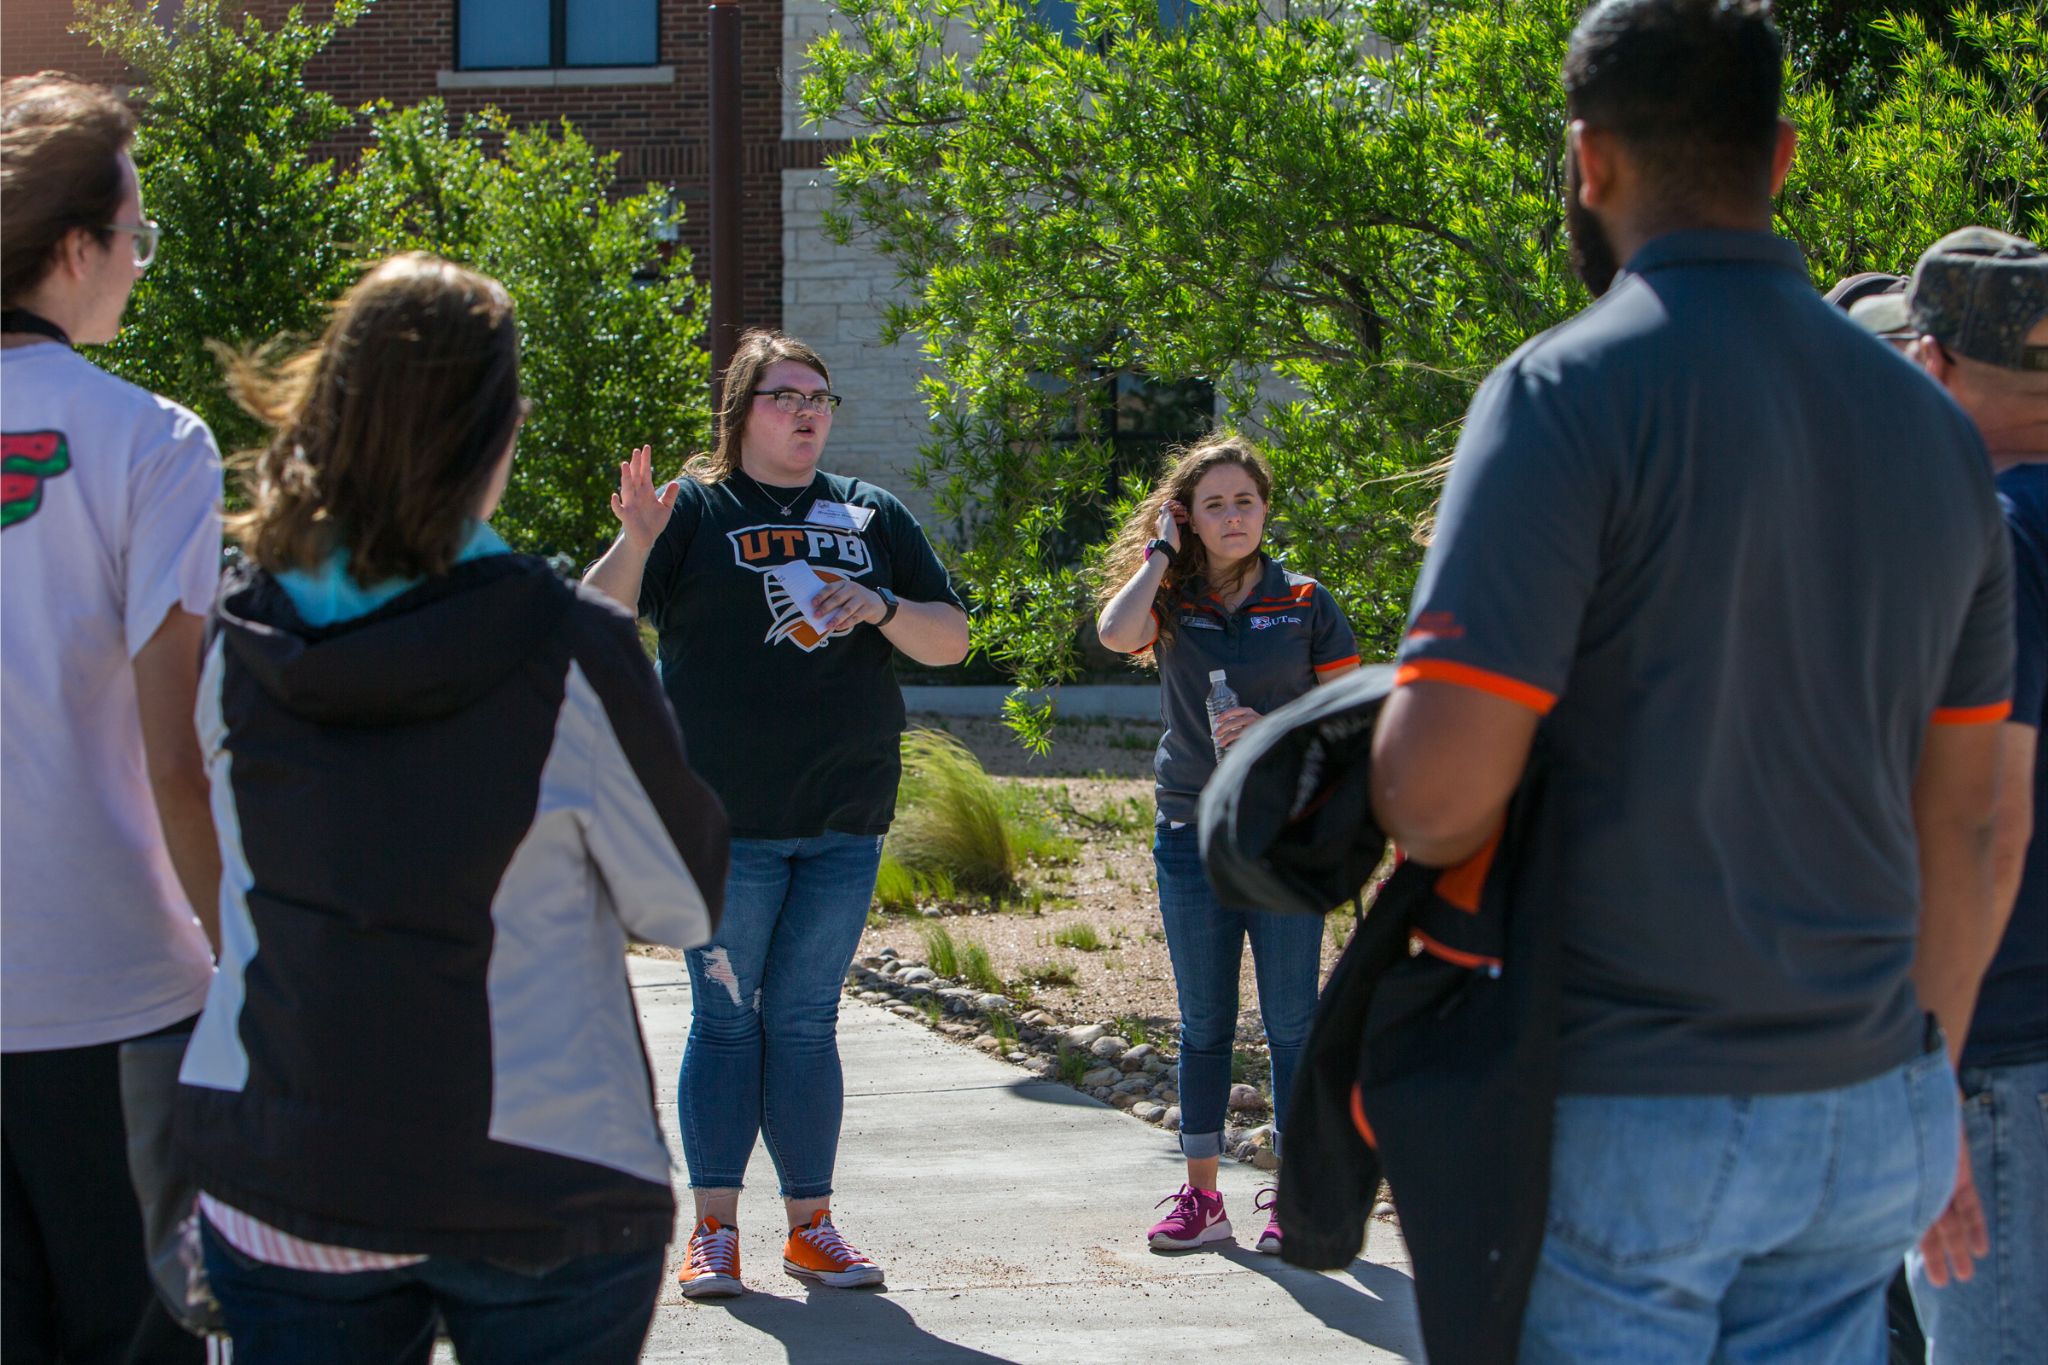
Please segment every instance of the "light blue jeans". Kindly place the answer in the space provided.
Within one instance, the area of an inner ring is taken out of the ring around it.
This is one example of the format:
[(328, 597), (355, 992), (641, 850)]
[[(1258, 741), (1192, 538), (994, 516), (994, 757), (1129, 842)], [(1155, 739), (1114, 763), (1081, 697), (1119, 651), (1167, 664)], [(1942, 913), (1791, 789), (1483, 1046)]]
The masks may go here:
[(1201, 865), (1197, 829), (1191, 824), (1180, 827), (1157, 826), (1154, 853), (1163, 920), (1181, 1019), (1179, 1078), (1183, 1154), (1192, 1160), (1220, 1156), (1239, 1011), (1238, 987), (1244, 943), (1251, 943), (1260, 1010), (1270, 1052), (1276, 1135), (1282, 1132), (1294, 1074), (1312, 1024), (1318, 997), (1323, 919), (1315, 915), (1224, 909), (1214, 896)]
[(1563, 1096), (1557, 1100), (1547, 1232), (1527, 1307), (1520, 1358), (1527, 1365), (1664, 1365), (1668, 1362), (1796, 1362), (1800, 1365), (1872, 1365), (1885, 1359), (1884, 1293), (1901, 1257), (1944, 1206), (1953, 1184), (1960, 1139), (1955, 1078), (1938, 1048), (1868, 1081), (1831, 1091), (1749, 1096)]
[(845, 1094), (836, 1031), (841, 991), (870, 908), (883, 838), (827, 832), (819, 837), (785, 840), (733, 839), (722, 922), (712, 942), (687, 954), (693, 1010), (679, 1085), (680, 1124), (692, 1188), (740, 1187), (757, 1135), (764, 1135), (785, 1199), (819, 1198), (830, 1195)]
[(1929, 1365), (2035, 1365), (2048, 1350), (2048, 1061), (1964, 1070), (1960, 1073), (1964, 1130), (1991, 1244), (1990, 1260), (1976, 1263), (1971, 1279), (1936, 1288), (1927, 1281), (1917, 1247), (1908, 1257), (1907, 1265), (1916, 1312), (1929, 1345)]

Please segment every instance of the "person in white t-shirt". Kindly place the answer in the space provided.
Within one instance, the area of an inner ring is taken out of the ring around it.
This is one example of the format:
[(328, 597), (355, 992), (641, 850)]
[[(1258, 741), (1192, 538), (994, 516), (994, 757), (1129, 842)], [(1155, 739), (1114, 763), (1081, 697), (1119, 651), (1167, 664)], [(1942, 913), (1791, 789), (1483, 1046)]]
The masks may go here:
[(193, 716), (204, 619), (218, 580), (221, 468), (212, 435), (193, 413), (107, 374), (72, 348), (113, 340), (134, 284), (156, 250), (157, 228), (143, 218), (129, 110), (109, 92), (46, 72), (0, 85), (0, 625), (4, 772), (0, 795), (0, 1125), (4, 1131), (4, 1295), (0, 1295), (0, 1357), (18, 1359), (200, 1361), (204, 1349), (157, 1305), (148, 1276), (140, 1214), (130, 1182), (118, 1080), (120, 1043), (182, 1026), (200, 1011), (209, 984), (221, 872)]

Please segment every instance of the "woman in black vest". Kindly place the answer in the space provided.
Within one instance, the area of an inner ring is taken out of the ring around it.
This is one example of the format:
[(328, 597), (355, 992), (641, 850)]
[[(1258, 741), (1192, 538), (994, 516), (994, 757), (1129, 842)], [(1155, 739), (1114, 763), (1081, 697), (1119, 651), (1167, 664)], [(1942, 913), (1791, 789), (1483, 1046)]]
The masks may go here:
[[(1272, 492), (1272, 471), (1246, 438), (1222, 432), (1185, 451), (1131, 516), (1104, 562), (1098, 632), (1105, 647), (1134, 655), (1149, 652), (1160, 673), (1163, 733), (1155, 759), (1158, 805), (1154, 856), (1181, 1017), (1179, 1088), (1187, 1179), (1166, 1217), (1147, 1232), (1154, 1249), (1181, 1250), (1232, 1238), (1217, 1185), (1238, 1010), (1238, 986), (1243, 943), (1251, 942), (1262, 1018), (1271, 1056), (1276, 1139), (1283, 1126), (1295, 1064), (1306, 1039), (1317, 996), (1323, 923), (1318, 918), (1225, 907), (1216, 900), (1201, 867), (1194, 820), (1196, 802), (1221, 753), (1260, 716), (1358, 667), (1357, 643), (1340, 608), (1316, 580), (1288, 572), (1261, 549)], [(1275, 1214), (1256, 1243), (1259, 1251), (1278, 1253), (1282, 1233)], [(1211, 709), (1211, 693), (1219, 679), (1236, 695), (1233, 703)]]
[(741, 1292), (736, 1212), (742, 1176), (758, 1135), (764, 1135), (784, 1196), (790, 1233), (780, 1247), (787, 1272), (839, 1287), (880, 1284), (883, 1268), (840, 1238), (828, 1212), (844, 1096), (836, 1036), (839, 996), (869, 910), (883, 836), (893, 816), (904, 708), (891, 661), (896, 649), (925, 665), (957, 664), (968, 651), (968, 619), (924, 533), (899, 500), (878, 486), (818, 469), (839, 400), (822, 357), (798, 339), (757, 330), (743, 336), (726, 374), (716, 449), (689, 462), (685, 477), (656, 490), (646, 447), (624, 464), (613, 506), (623, 533), (586, 579), (653, 622), (659, 637), (660, 672), (696, 765), (727, 805), (735, 834), (725, 922), (713, 942), (688, 955), (694, 1013), (680, 1079), (680, 1117), (698, 1220), (678, 1279), (687, 1297), (723, 1297)]
[(206, 1264), (240, 1363), (360, 1360), (426, 1362), (440, 1318), (465, 1362), (634, 1361), (651, 1319), (675, 1212), (667, 1156), (623, 960), (628, 938), (689, 948), (715, 929), (725, 868), (725, 818), (685, 762), (679, 736), (626, 613), (559, 579), (539, 557), (512, 554), (488, 524), (508, 477), (523, 413), (512, 302), (494, 280), (418, 253), (382, 262), (345, 295), (320, 344), (275, 373), (244, 363), (233, 376), (237, 394), (276, 434), (250, 463), (249, 510), (232, 520), (251, 565), (230, 577), (215, 608), (197, 709), (222, 854), (223, 953), (181, 1073), (177, 1134), (201, 1189)]

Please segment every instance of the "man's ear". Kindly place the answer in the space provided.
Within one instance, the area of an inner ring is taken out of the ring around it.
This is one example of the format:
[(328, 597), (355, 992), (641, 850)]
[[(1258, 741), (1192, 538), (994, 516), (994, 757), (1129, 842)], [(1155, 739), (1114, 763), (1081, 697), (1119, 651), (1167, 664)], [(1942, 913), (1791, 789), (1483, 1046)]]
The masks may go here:
[(1908, 344), (1905, 351), (1908, 357), (1945, 388), (1949, 385), (1956, 368), (1952, 359), (1933, 335), (1923, 335)]
[(1568, 132), (1570, 146), (1578, 162), (1580, 178), (1579, 203), (1588, 210), (1607, 207), (1614, 190), (1618, 171), (1617, 157), (1618, 144), (1610, 133), (1587, 125), (1583, 119), (1571, 121)]
[(1788, 120), (1781, 117), (1778, 121), (1771, 170), (1771, 192), (1774, 197), (1782, 188), (1793, 160), (1796, 148), (1797, 136), (1796, 127)]

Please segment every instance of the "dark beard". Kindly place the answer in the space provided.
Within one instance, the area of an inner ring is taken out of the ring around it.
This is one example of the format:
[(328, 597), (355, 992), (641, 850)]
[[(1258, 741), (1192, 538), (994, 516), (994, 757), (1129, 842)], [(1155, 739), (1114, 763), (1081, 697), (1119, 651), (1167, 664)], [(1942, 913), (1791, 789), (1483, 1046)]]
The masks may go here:
[(1610, 240), (1599, 220), (1580, 201), (1581, 177), (1576, 152), (1568, 149), (1566, 213), (1570, 247), (1569, 259), (1572, 268), (1596, 299), (1605, 296), (1620, 268)]

